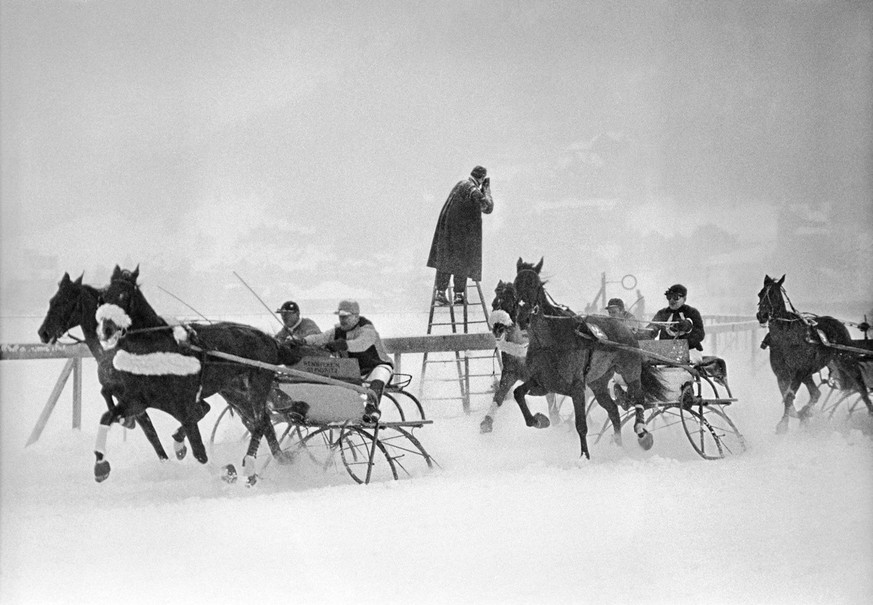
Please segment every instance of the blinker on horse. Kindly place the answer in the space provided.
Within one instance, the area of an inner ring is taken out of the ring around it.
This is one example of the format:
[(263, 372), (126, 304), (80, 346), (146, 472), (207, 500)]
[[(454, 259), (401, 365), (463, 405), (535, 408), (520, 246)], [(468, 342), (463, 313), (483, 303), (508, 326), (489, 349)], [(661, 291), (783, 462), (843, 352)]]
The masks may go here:
[[(126, 333), (118, 339), (115, 365), (124, 381), (125, 391), (137, 405), (159, 409), (171, 415), (181, 423), (197, 460), (206, 464), (207, 456), (197, 423), (210, 409), (205, 398), (218, 393), (234, 408), (251, 434), (248, 450), (243, 460), (243, 468), (250, 484), (256, 483), (255, 460), (261, 439), (265, 436), (274, 456), (284, 461), (269, 414), (267, 401), (275, 376), (274, 372), (254, 366), (210, 358), (208, 351), (222, 352), (274, 365), (296, 363), (300, 357), (294, 350), (280, 344), (271, 336), (249, 326), (228, 322), (171, 327), (158, 315), (145, 298), (136, 282), (140, 270), (125, 271), (116, 266), (104, 295), (105, 304), (98, 312), (103, 319), (100, 334), (105, 341), (118, 335), (117, 326), (127, 324)], [(96, 452), (98, 464), (104, 461), (105, 441), (98, 438)]]
[[(790, 416), (798, 416), (803, 423), (809, 419), (821, 393), (815, 382), (813, 375), (830, 363), (842, 377), (838, 382), (859, 393), (864, 401), (869, 413), (873, 416), (873, 404), (870, 399), (858, 358), (853, 355), (825, 345), (818, 333), (820, 330), (827, 342), (848, 346), (852, 344), (851, 337), (845, 325), (833, 317), (802, 314), (794, 310), (783, 287), (785, 274), (778, 281), (765, 274), (763, 287), (758, 295), (758, 306), (756, 317), (762, 327), (768, 327), (767, 341), (770, 352), (770, 366), (776, 376), (782, 398), (784, 412), (776, 428), (777, 433), (787, 432)], [(793, 406), (796, 394), (801, 384), (805, 385), (810, 394), (810, 400), (798, 413)]]
[[(621, 443), (620, 418), (617, 405), (609, 393), (608, 382), (616, 372), (621, 375), (628, 386), (628, 395), (635, 408), (634, 430), (643, 449), (650, 449), (654, 440), (645, 426), (642, 407), (646, 401), (665, 400), (667, 388), (660, 378), (658, 369), (644, 362), (634, 335), (624, 322), (616, 318), (597, 316), (580, 317), (566, 307), (557, 305), (548, 295), (540, 276), (543, 260), (534, 265), (519, 258), (514, 286), (521, 306), (519, 324), (528, 325), (529, 345), (526, 361), (530, 378), (514, 391), (514, 396), (527, 420), (531, 417), (524, 397), (531, 389), (538, 388), (570, 396), (574, 406), (576, 428), (580, 439), (581, 455), (590, 458), (587, 442), (587, 430), (585, 388), (590, 386), (599, 405), (605, 409), (612, 425), (616, 443)], [(602, 343), (594, 332), (604, 335), (611, 342), (621, 344), (622, 348), (611, 347)]]

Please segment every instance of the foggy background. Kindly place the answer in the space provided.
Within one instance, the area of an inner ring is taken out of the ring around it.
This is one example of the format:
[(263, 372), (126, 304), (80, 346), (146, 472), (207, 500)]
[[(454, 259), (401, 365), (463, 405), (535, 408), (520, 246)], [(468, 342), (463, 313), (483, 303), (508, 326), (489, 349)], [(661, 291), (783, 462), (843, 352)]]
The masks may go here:
[[(356, 296), (367, 310), (426, 311), (434, 272), (424, 266), (439, 210), (454, 183), (482, 163), (491, 177), (496, 211), (484, 218), (484, 289), (488, 297), (498, 279), (512, 279), (517, 258), (544, 259), (554, 298), (580, 311), (595, 297), (603, 272), (611, 282), (632, 273), (651, 313), (663, 304), (662, 291), (676, 281), (689, 286), (689, 303), (706, 313), (753, 313), (764, 274), (787, 274), (786, 289), (798, 309), (858, 321), (873, 308), (873, 140), (873, 3), (836, 1), (418, 2), (27, 2), (2, 0), (0, 66), (2, 109), (2, 314), (42, 314), (64, 270), (97, 286), (107, 282), (113, 265), (141, 266), (141, 282), (160, 313), (191, 313), (156, 287), (166, 288), (205, 314), (264, 311), (231, 273), (239, 272), (271, 306), (293, 297), (309, 312), (332, 310), (338, 298)], [(634, 301), (636, 294), (613, 283), (606, 294)]]

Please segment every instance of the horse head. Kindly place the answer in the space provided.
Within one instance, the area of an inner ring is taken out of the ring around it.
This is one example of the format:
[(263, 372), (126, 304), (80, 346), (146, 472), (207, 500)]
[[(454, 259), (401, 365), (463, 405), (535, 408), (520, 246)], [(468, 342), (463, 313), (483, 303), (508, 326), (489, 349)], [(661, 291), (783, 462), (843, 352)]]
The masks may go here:
[(543, 258), (536, 264), (526, 263), (520, 257), (517, 262), (517, 273), (513, 285), (517, 299), (517, 315), (516, 320), (521, 329), (526, 329), (532, 311), (543, 299), (543, 287), (545, 282), (541, 281), (540, 274), (543, 264)]
[(49, 309), (38, 331), (41, 342), (51, 344), (55, 344), (60, 337), (70, 330), (82, 324), (82, 301), (83, 287), (82, 283), (83, 275), (73, 282), (66, 271), (58, 284), (58, 290), (49, 302)]
[(765, 275), (763, 287), (758, 295), (758, 309), (756, 314), (756, 318), (761, 326), (765, 327), (772, 318), (777, 317), (785, 311), (785, 304), (782, 292), (782, 285), (785, 279), (785, 274), (779, 280), (775, 280), (768, 275)]
[(495, 297), (492, 302), (492, 311), (503, 310), (514, 320), (516, 316), (518, 304), (518, 300), (515, 288), (513, 283), (500, 280), (495, 289)]
[(124, 270), (116, 265), (112, 274), (110, 283), (103, 292), (102, 296), (103, 304), (97, 309), (97, 317), (99, 324), (98, 332), (104, 348), (111, 348), (121, 336), (124, 330), (130, 329), (134, 330), (167, 325), (165, 321), (159, 317), (143, 295), (137, 282), (139, 271), (139, 265), (134, 271)]

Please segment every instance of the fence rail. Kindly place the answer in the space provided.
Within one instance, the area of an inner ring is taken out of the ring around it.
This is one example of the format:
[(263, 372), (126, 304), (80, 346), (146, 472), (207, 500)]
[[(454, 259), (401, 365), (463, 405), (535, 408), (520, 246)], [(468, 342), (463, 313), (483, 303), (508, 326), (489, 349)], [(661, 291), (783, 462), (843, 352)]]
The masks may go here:
[[(0, 344), (0, 361), (58, 359), (68, 359), (59, 376), (54, 388), (26, 444), (30, 445), (38, 440), (52, 413), (70, 376), (73, 375), (73, 409), (72, 426), (77, 429), (81, 427), (82, 403), (82, 359), (92, 357), (90, 351), (84, 344), (64, 345), (30, 344)], [(455, 334), (384, 338), (383, 343), (387, 351), (393, 356), (396, 371), (401, 372), (402, 355), (445, 352), (493, 350), (496, 345), (494, 337), (488, 332), (471, 334)], [(738, 341), (748, 332), (751, 359), (754, 367), (759, 327), (757, 322), (746, 317), (728, 316), (709, 316), (704, 318), (707, 336), (707, 352), (717, 356), (721, 337), (731, 337)]]

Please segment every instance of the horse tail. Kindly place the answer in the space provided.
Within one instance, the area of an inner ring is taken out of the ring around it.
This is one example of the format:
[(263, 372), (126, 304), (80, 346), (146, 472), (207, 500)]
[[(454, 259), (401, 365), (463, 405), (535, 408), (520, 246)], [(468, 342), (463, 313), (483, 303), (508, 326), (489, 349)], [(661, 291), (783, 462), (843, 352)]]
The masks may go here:
[(829, 367), (832, 371), (833, 383), (842, 391), (866, 393), (869, 387), (865, 380), (864, 373), (860, 361), (851, 354), (836, 354)]
[(661, 369), (644, 361), (641, 365), (641, 370), (640, 374), (641, 386), (646, 402), (667, 401), (670, 396), (669, 387), (662, 377)]

